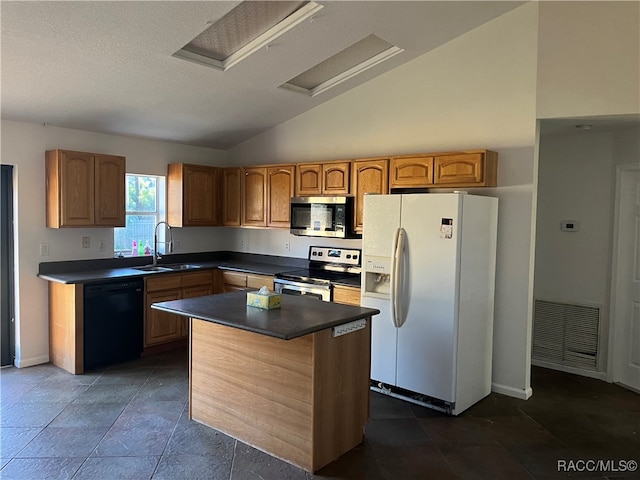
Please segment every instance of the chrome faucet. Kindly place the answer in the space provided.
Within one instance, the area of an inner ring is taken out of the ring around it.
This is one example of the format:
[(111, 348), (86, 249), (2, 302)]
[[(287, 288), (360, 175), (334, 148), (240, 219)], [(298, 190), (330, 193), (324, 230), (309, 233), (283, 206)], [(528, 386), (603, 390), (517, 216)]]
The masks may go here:
[[(168, 245), (168, 252), (165, 248), (165, 254), (172, 252), (172, 237), (171, 226), (165, 221), (159, 221), (154, 228), (154, 244), (153, 265), (156, 266), (158, 260), (162, 258), (158, 251), (158, 244), (161, 243)], [(166, 229), (169, 234), (169, 241), (158, 242), (158, 233), (157, 228), (162, 224), (166, 224)]]

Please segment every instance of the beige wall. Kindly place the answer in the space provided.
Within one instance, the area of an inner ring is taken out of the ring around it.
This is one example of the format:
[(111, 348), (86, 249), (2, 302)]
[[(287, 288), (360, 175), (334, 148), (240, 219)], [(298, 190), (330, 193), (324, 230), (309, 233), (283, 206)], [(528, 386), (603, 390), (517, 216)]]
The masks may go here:
[(529, 349), (531, 281), (532, 213), (534, 206), (535, 97), (537, 25), (537, 8), (534, 4), (524, 6), (474, 30), (431, 52), (232, 149), (230, 153), (236, 162), (249, 163), (249, 159), (257, 159), (261, 162), (287, 162), (344, 158), (468, 148), (489, 148), (499, 151), (499, 188), (478, 192), (500, 197), (494, 357), (494, 390), (522, 397), (529, 395)]
[[(106, 252), (113, 252), (113, 228), (49, 229), (45, 227), (45, 184), (44, 151), (59, 148), (127, 156), (127, 172), (166, 175), (167, 164), (174, 162), (188, 162), (204, 164), (224, 164), (227, 156), (225, 152), (208, 149), (51, 127), (14, 122), (3, 121), (1, 125), (2, 140), (1, 151), (3, 164), (14, 165), (15, 213), (17, 242), (15, 247), (16, 265), (16, 366), (28, 366), (48, 361), (48, 325), (47, 282), (36, 277), (39, 262), (85, 259), (111, 255), (99, 253), (97, 247), (99, 239), (106, 241)], [(180, 238), (182, 242), (182, 251), (198, 251), (228, 248), (225, 236), (215, 234), (215, 228), (175, 229), (173, 239)], [(49, 244), (49, 257), (39, 257), (39, 245), (43, 242)], [(81, 249), (81, 236), (90, 236), (91, 248)]]
[(561, 2), (546, 1), (540, 2), (538, 86), (537, 111), (539, 118), (575, 117), (601, 115), (615, 115), (640, 112), (640, 106), (640, 1)]

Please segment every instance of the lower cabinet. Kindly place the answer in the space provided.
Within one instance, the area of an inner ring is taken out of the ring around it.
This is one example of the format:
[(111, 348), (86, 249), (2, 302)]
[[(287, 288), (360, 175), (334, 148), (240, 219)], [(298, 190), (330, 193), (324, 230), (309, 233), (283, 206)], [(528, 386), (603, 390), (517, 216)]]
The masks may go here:
[(232, 271), (222, 271), (222, 289), (224, 293), (236, 291), (251, 290), (259, 289), (263, 286), (267, 286), (272, 292), (274, 289), (274, 276), (254, 274)]
[(145, 305), (144, 344), (145, 348), (186, 339), (188, 335), (188, 318), (181, 316), (153, 309), (150, 307), (154, 303), (208, 295), (214, 293), (214, 275), (212, 271), (169, 274), (147, 278), (145, 282)]
[(360, 288), (338, 285), (333, 286), (333, 302), (338, 303), (352, 305), (356, 306), (360, 306), (360, 295), (361, 291)]

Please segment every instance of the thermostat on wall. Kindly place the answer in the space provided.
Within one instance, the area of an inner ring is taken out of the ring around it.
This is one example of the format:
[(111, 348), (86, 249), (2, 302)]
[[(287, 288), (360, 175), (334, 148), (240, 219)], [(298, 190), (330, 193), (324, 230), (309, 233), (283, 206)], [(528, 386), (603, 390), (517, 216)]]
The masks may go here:
[(579, 229), (579, 222), (572, 220), (566, 220), (561, 222), (561, 231), (574, 232), (578, 231)]

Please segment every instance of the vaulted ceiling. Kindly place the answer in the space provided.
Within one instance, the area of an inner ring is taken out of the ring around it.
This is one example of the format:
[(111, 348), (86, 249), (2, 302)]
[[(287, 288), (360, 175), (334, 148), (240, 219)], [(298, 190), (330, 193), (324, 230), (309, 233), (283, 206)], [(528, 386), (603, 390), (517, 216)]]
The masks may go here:
[[(1, 5), (1, 111), (3, 119), (45, 124), (76, 129), (154, 139), (207, 147), (226, 149), (308, 110), (427, 52), (519, 6), (524, 2), (488, 1), (316, 1), (321, 8), (277, 38), (267, 42), (246, 58), (225, 71), (178, 58), (173, 55), (241, 2), (221, 1), (194, 2), (188, 1), (76, 1), (3, 1)], [(370, 35), (375, 35), (403, 51), (322, 93), (312, 96), (281, 88), (283, 84)]]

